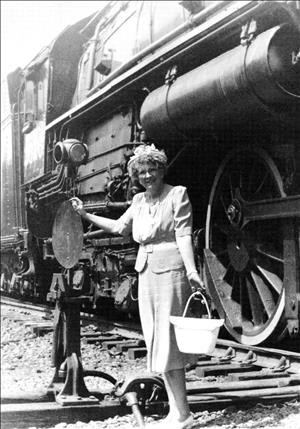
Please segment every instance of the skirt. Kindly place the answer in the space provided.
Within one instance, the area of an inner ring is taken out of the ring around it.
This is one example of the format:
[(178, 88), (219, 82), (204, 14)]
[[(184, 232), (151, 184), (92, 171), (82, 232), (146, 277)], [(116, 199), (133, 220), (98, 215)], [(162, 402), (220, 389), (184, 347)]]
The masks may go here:
[[(139, 275), (139, 310), (142, 328), (147, 349), (147, 370), (151, 372), (157, 372), (162, 373), (171, 370), (184, 368), (189, 363), (195, 363), (197, 359), (195, 355), (191, 355), (180, 352), (177, 345), (175, 334), (174, 327), (169, 320), (170, 315), (177, 316), (182, 316), (187, 301), (192, 292), (188, 281), (183, 263), (177, 268), (172, 268), (168, 270), (157, 270), (157, 259), (154, 251), (153, 254), (148, 254), (147, 262), (145, 267)], [(170, 261), (169, 255), (164, 259)]]

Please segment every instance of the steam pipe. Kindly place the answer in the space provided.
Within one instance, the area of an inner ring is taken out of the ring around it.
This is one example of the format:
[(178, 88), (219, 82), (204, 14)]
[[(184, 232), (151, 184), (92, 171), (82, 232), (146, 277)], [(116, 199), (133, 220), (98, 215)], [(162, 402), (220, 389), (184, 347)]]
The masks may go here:
[(100, 30), (102, 23), (100, 20), (98, 24), (96, 27), (95, 33), (93, 39), (91, 40), (92, 44), (89, 61), (88, 70), (87, 75), (88, 73), (88, 80), (86, 88), (88, 91), (92, 87), (94, 71), (93, 65), (94, 67), (95, 57), (96, 47)]
[[(19, 91), (18, 93), (18, 103), (14, 104), (12, 107), (12, 134), (13, 138), (12, 153), (12, 161), (13, 183), (13, 187), (14, 193), (13, 191), (14, 203), (14, 226), (18, 226), (18, 217), (19, 207), (17, 192), (17, 180), (16, 173), (17, 175), (16, 164), (16, 159), (15, 153), (16, 149), (15, 128), (15, 113), (16, 107), (18, 107), (17, 112), (17, 116), (19, 121)], [(19, 125), (18, 128), (18, 141), (20, 141), (19, 138)]]
[(46, 190), (51, 188), (53, 186), (60, 183), (62, 175), (63, 175), (64, 168), (61, 168), (61, 169), (58, 175), (53, 179), (49, 182), (44, 185), (41, 186), (37, 188), (37, 192), (42, 192)]
[[(16, 199), (16, 217), (17, 225), (15, 225), (19, 227), (24, 225), (23, 212), (22, 196), (20, 188), (21, 181), (23, 180), (23, 150), (24, 152), (23, 145), (23, 138), (21, 134), (21, 119), (20, 104), (21, 94), (25, 87), (25, 81), (23, 81), (18, 92), (18, 100), (17, 98), (18, 110), (17, 114), (18, 116), (18, 134), (19, 154), (18, 159), (15, 159), (15, 167), (14, 172), (16, 189), (15, 187)], [(15, 138), (14, 141), (14, 158), (16, 155), (16, 149)], [(25, 111), (24, 114), (25, 116)]]
[(39, 199), (41, 199), (46, 196), (48, 196), (48, 192), (50, 193), (49, 195), (54, 193), (55, 192), (60, 190), (63, 186), (66, 179), (64, 176), (60, 176), (60, 179), (58, 183), (53, 187), (48, 190), (44, 190), (43, 192), (39, 192)]

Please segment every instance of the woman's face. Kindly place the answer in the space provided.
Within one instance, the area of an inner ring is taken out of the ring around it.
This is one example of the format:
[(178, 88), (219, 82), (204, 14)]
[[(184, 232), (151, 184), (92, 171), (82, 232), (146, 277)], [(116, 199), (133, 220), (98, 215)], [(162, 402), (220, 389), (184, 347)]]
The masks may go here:
[(140, 183), (145, 189), (151, 191), (149, 192), (154, 192), (160, 189), (163, 183), (164, 175), (164, 169), (160, 167), (157, 167), (155, 164), (151, 163), (145, 163), (141, 165), (140, 165), (138, 169), (138, 179)]

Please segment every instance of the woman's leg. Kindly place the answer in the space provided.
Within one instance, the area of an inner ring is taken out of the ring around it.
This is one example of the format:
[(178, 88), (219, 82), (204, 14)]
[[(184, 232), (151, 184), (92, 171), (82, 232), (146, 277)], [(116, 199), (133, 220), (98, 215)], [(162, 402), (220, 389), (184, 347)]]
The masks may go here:
[(177, 409), (175, 398), (172, 390), (168, 380), (170, 378), (165, 375), (167, 374), (163, 374), (163, 376), (164, 382), (168, 397), (169, 409), (169, 411), (167, 417), (166, 416), (165, 421), (170, 421), (174, 419), (178, 419), (179, 417), (179, 415)]
[(169, 400), (169, 418), (173, 418), (175, 420), (182, 421), (186, 420), (190, 413), (189, 405), (188, 405), (186, 392), (185, 373), (184, 368), (167, 371), (164, 375), (165, 384)]

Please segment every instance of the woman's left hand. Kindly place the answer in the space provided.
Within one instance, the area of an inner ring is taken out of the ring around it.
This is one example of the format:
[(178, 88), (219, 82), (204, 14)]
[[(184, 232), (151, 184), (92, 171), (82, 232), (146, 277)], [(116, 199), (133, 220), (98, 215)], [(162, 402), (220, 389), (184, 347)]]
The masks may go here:
[(195, 272), (190, 273), (188, 277), (189, 282), (191, 286), (193, 292), (195, 292), (198, 290), (203, 293), (203, 292), (205, 293), (206, 291), (205, 286), (198, 273), (199, 272), (193, 271)]
[(79, 214), (79, 215), (84, 217), (87, 214), (84, 208), (83, 202), (77, 197), (72, 197), (70, 200), (70, 201), (75, 212)]

